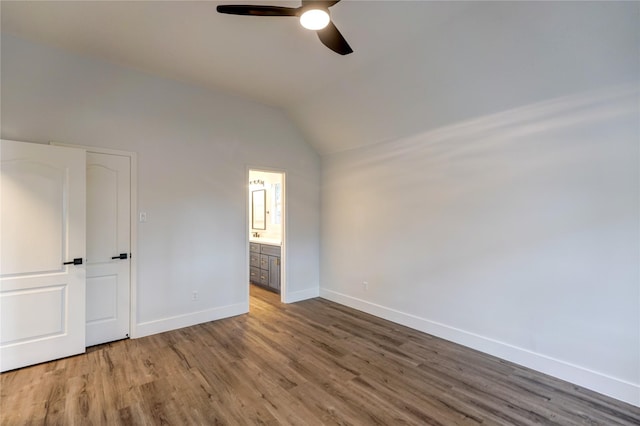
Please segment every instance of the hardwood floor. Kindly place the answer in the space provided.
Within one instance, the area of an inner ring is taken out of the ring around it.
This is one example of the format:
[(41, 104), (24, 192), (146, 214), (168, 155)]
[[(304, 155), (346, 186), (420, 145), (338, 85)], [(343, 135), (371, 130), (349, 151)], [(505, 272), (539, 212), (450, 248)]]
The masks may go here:
[(250, 314), (138, 339), (121, 341), (90, 348), (86, 354), (0, 374), (0, 414), (3, 425), (44, 424), (59, 425), (115, 425), (119, 424), (152, 425), (282, 424), (311, 425), (321, 424), (390, 425), (559, 424), (640, 425), (640, 409), (559, 380), (322, 299), (315, 299), (289, 305), (280, 304), (278, 295), (252, 286)]

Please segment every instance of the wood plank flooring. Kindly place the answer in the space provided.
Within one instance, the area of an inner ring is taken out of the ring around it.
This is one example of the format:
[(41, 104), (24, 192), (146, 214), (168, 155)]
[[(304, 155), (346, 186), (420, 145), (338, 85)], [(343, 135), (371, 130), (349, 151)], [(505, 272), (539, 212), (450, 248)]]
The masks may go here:
[(322, 424), (383, 425), (520, 425), (537, 424), (578, 425), (640, 425), (640, 409), (559, 380), (319, 298), (289, 305), (279, 304), (279, 296), (252, 286), (250, 314), (138, 339), (121, 341), (90, 348), (86, 354), (0, 374), (0, 413), (2, 425), (255, 425), (318, 425)]

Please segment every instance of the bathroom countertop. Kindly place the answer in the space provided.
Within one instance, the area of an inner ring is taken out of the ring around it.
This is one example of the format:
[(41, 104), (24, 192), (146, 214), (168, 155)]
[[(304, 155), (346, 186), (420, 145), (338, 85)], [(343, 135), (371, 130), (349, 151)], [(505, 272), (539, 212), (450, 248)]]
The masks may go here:
[(281, 241), (277, 239), (267, 238), (258, 237), (258, 238), (254, 237), (250, 237), (250, 242), (264, 244), (272, 245), (281, 246)]

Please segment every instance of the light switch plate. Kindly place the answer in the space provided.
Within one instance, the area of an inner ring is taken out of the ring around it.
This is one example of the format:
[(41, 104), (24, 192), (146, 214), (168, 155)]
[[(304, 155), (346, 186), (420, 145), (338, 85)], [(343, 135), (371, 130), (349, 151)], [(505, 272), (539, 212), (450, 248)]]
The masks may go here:
[(140, 212), (139, 215), (139, 222), (142, 223), (147, 222), (147, 213), (145, 212)]

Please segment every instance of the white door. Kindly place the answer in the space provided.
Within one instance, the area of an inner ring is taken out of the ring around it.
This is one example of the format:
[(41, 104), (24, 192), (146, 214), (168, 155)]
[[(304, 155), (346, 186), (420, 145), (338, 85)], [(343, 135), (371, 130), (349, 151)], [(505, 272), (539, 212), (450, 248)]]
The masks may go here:
[(84, 150), (10, 141), (0, 141), (0, 372), (85, 352), (85, 264), (79, 264), (85, 257), (85, 167), (86, 155)]
[(86, 318), (86, 345), (90, 346), (129, 337), (130, 308), (130, 158), (125, 156), (87, 152), (87, 295)]

